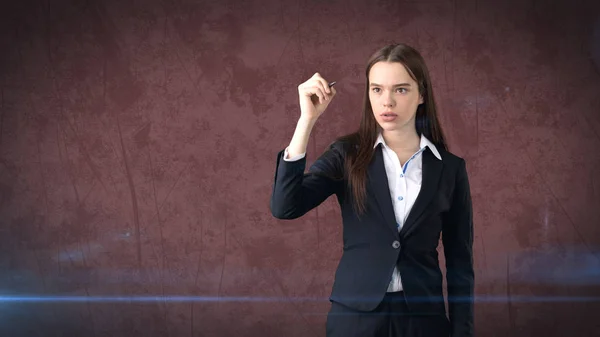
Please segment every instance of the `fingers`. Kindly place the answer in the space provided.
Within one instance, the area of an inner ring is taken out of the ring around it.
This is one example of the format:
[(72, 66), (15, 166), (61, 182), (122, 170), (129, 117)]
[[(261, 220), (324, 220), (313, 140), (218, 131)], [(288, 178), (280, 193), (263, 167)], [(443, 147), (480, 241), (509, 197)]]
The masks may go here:
[(316, 86), (311, 87), (313, 94), (317, 95), (319, 98), (319, 103), (321, 103), (321, 104), (328, 99), (326, 95), (323, 91), (322, 87), (318, 85), (314, 85)]
[(327, 98), (326, 94), (323, 91), (322, 87), (316, 83), (312, 82), (314, 83), (305, 83), (299, 86), (299, 89), (302, 94), (306, 96), (317, 96), (318, 98), (319, 103), (323, 103)]
[(313, 75), (313, 79), (317, 81), (323, 92), (328, 94), (331, 93), (330, 86), (329, 88), (329, 84), (318, 72)]
[[(328, 101), (334, 96), (337, 91), (317, 72), (308, 80), (300, 85), (299, 85), (298, 89), (306, 96), (318, 96), (311, 99), (315, 105), (318, 97), (318, 101), (321, 105), (326, 101)], [(335, 82), (330, 83), (335, 85)]]

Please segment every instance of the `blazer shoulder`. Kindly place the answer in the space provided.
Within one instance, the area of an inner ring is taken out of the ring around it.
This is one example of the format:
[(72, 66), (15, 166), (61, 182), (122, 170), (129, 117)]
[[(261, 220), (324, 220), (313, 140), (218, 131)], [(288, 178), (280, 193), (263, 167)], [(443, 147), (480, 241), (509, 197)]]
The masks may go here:
[(326, 149), (327, 150), (333, 149), (340, 153), (343, 157), (345, 157), (349, 150), (351, 145), (349, 141), (342, 140), (338, 139), (337, 139), (332, 142), (329, 145)]
[(438, 153), (439, 152), (445, 167), (449, 168), (449, 173), (454, 176), (459, 175), (461, 171), (466, 170), (467, 166), (466, 160), (464, 158), (446, 150), (442, 150), (438, 149)]
[(444, 165), (448, 170), (448, 174), (458, 180), (463, 180), (464, 178), (468, 179), (469, 175), (469, 171), (467, 161), (462, 157), (452, 153), (446, 150), (441, 150), (440, 154), (445, 162)]
[(457, 155), (449, 151), (441, 149), (438, 149), (438, 151), (443, 161), (452, 166), (457, 166), (461, 164), (462, 162), (466, 162), (464, 158)]

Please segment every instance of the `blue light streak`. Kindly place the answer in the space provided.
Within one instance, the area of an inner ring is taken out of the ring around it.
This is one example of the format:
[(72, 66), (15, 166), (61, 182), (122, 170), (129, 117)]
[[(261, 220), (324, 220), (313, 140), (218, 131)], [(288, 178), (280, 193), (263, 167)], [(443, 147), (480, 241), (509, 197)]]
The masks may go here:
[[(140, 303), (165, 302), (187, 303), (192, 302), (328, 302), (329, 298), (304, 297), (293, 298), (283, 297), (267, 297), (245, 296), (238, 297), (214, 296), (35, 296), (31, 295), (27, 296), (22, 296), (10, 295), (8, 296), (0, 296), (0, 303), (58, 303), (62, 302), (69, 303), (117, 303), (121, 302)], [(600, 296), (522, 296), (516, 295), (508, 297), (506, 296), (491, 296), (481, 295), (475, 297), (475, 302), (480, 303), (501, 303), (510, 301), (512, 303), (544, 303), (567, 302), (600, 302)], [(459, 301), (466, 300), (466, 298), (453, 298), (452, 301)], [(412, 301), (420, 301), (416, 298), (411, 298)]]

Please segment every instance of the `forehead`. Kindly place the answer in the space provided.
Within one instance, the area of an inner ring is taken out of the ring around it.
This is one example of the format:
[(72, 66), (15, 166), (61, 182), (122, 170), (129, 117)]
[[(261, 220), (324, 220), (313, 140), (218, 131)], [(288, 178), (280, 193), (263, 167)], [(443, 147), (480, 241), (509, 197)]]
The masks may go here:
[(373, 82), (384, 85), (393, 85), (397, 83), (416, 83), (409, 74), (404, 65), (398, 62), (378, 62), (371, 67), (369, 74), (369, 82)]

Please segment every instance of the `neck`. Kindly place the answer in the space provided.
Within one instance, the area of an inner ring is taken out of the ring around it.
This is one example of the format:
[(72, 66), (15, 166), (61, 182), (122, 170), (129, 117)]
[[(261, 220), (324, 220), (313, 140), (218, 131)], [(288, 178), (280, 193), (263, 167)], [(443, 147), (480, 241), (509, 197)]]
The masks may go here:
[(382, 131), (382, 135), (387, 145), (392, 149), (396, 151), (414, 151), (420, 149), (420, 138), (417, 133), (415, 128), (413, 127), (411, 128), (402, 129), (400, 130)]

